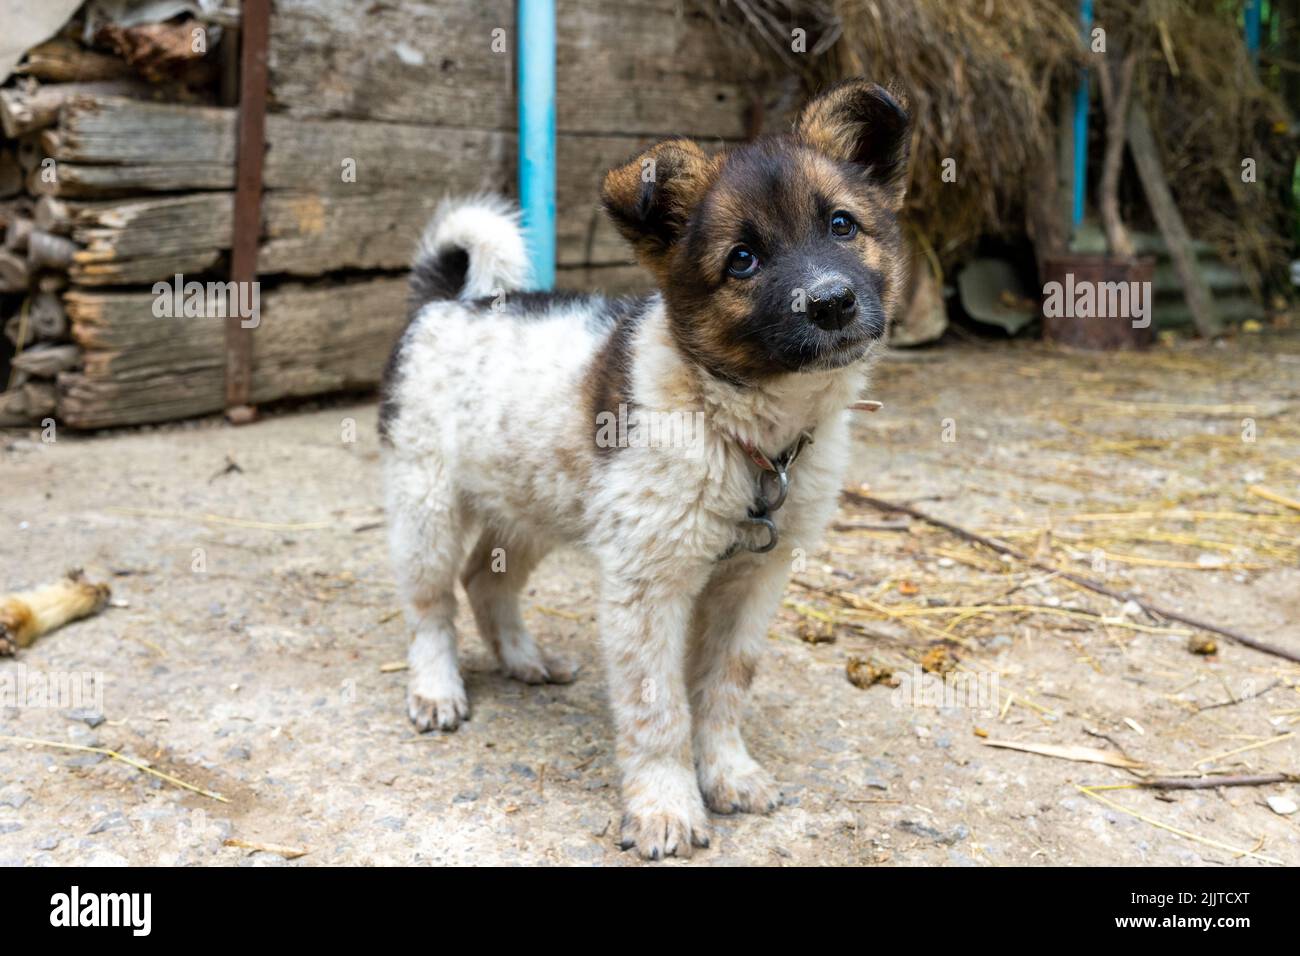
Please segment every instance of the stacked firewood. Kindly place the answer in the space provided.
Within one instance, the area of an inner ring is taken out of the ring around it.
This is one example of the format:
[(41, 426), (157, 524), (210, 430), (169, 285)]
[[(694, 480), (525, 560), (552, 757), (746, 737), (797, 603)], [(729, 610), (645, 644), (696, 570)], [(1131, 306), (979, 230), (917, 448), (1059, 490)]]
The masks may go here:
[(189, 18), (124, 28), (104, 23), (92, 31), (79, 15), (57, 36), (29, 51), (0, 92), (0, 325), (0, 427), (37, 423), (57, 414), (59, 376), (82, 366), (82, 349), (75, 339), (64, 299), (81, 279), (84, 239), (76, 224), (85, 211), (68, 198), (122, 195), (122, 190), (62, 181), (56, 156), (60, 116), (73, 104), (94, 103), (98, 97), (185, 105), (216, 101), (220, 60), (208, 46), (208, 25)]

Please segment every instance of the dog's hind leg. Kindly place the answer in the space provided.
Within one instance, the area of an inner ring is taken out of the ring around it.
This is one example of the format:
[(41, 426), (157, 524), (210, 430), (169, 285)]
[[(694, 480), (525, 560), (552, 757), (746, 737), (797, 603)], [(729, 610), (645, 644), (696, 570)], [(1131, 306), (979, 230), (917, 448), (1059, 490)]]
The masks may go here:
[(519, 596), (531, 572), (546, 553), (546, 548), (517, 534), (502, 534), (490, 527), (484, 530), (464, 566), (461, 579), (466, 589), (480, 634), (496, 655), (506, 676), (529, 683), (569, 683), (576, 677), (577, 665), (566, 658), (544, 652), (536, 643), (524, 624), (520, 610)]
[(469, 717), (468, 701), (458, 664), (454, 620), (456, 610), (455, 577), (464, 549), (465, 517), (442, 465), (397, 459), (389, 461), (385, 474), (390, 546), (406, 617), (414, 635), (409, 651), (408, 713), (420, 732), (432, 729), (453, 730)]

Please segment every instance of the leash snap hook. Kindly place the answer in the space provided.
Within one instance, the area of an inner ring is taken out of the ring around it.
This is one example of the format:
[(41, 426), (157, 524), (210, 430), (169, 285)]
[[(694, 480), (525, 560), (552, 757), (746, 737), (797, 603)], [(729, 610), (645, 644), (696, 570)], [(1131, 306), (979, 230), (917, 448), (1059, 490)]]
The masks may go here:
[(758, 546), (745, 545), (746, 549), (753, 553), (760, 554), (769, 552), (774, 549), (778, 541), (778, 530), (772, 519), (765, 514), (756, 516), (752, 514), (741, 520), (743, 524), (762, 527), (768, 531), (769, 539), (765, 544)]

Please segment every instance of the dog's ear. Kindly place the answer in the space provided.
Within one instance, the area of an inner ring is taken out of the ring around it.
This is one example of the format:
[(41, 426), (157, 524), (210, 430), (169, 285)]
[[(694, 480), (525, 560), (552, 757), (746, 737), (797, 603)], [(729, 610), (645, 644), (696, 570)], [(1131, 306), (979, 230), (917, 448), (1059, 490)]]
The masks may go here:
[(802, 142), (839, 161), (852, 163), (865, 167), (872, 178), (885, 188), (895, 209), (901, 207), (904, 193), (909, 145), (910, 119), (905, 108), (894, 95), (880, 86), (861, 79), (852, 79), (837, 84), (806, 104), (795, 123), (795, 135)]
[(692, 209), (701, 199), (708, 184), (714, 163), (693, 141), (677, 138), (662, 141), (625, 163), (606, 172), (601, 191), (601, 198), (604, 209), (620, 232), (631, 244), (639, 257), (653, 261), (662, 256), (680, 236)]

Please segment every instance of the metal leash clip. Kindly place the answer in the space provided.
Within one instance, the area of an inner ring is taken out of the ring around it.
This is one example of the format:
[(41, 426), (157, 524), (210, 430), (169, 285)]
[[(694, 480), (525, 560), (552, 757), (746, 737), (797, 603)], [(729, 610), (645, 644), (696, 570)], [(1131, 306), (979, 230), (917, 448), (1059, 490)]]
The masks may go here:
[(759, 470), (756, 482), (756, 495), (754, 504), (739, 524), (750, 528), (759, 527), (765, 528), (768, 534), (766, 543), (756, 546), (744, 540), (736, 542), (720, 556), (718, 560), (725, 560), (735, 555), (742, 548), (756, 554), (768, 553), (775, 548), (779, 539), (779, 530), (770, 515), (781, 508), (786, 501), (789, 489), (789, 478), (788, 471), (804, 447), (813, 441), (811, 433), (805, 430), (794, 443), (775, 459), (770, 458), (750, 442), (741, 442), (742, 447)]

